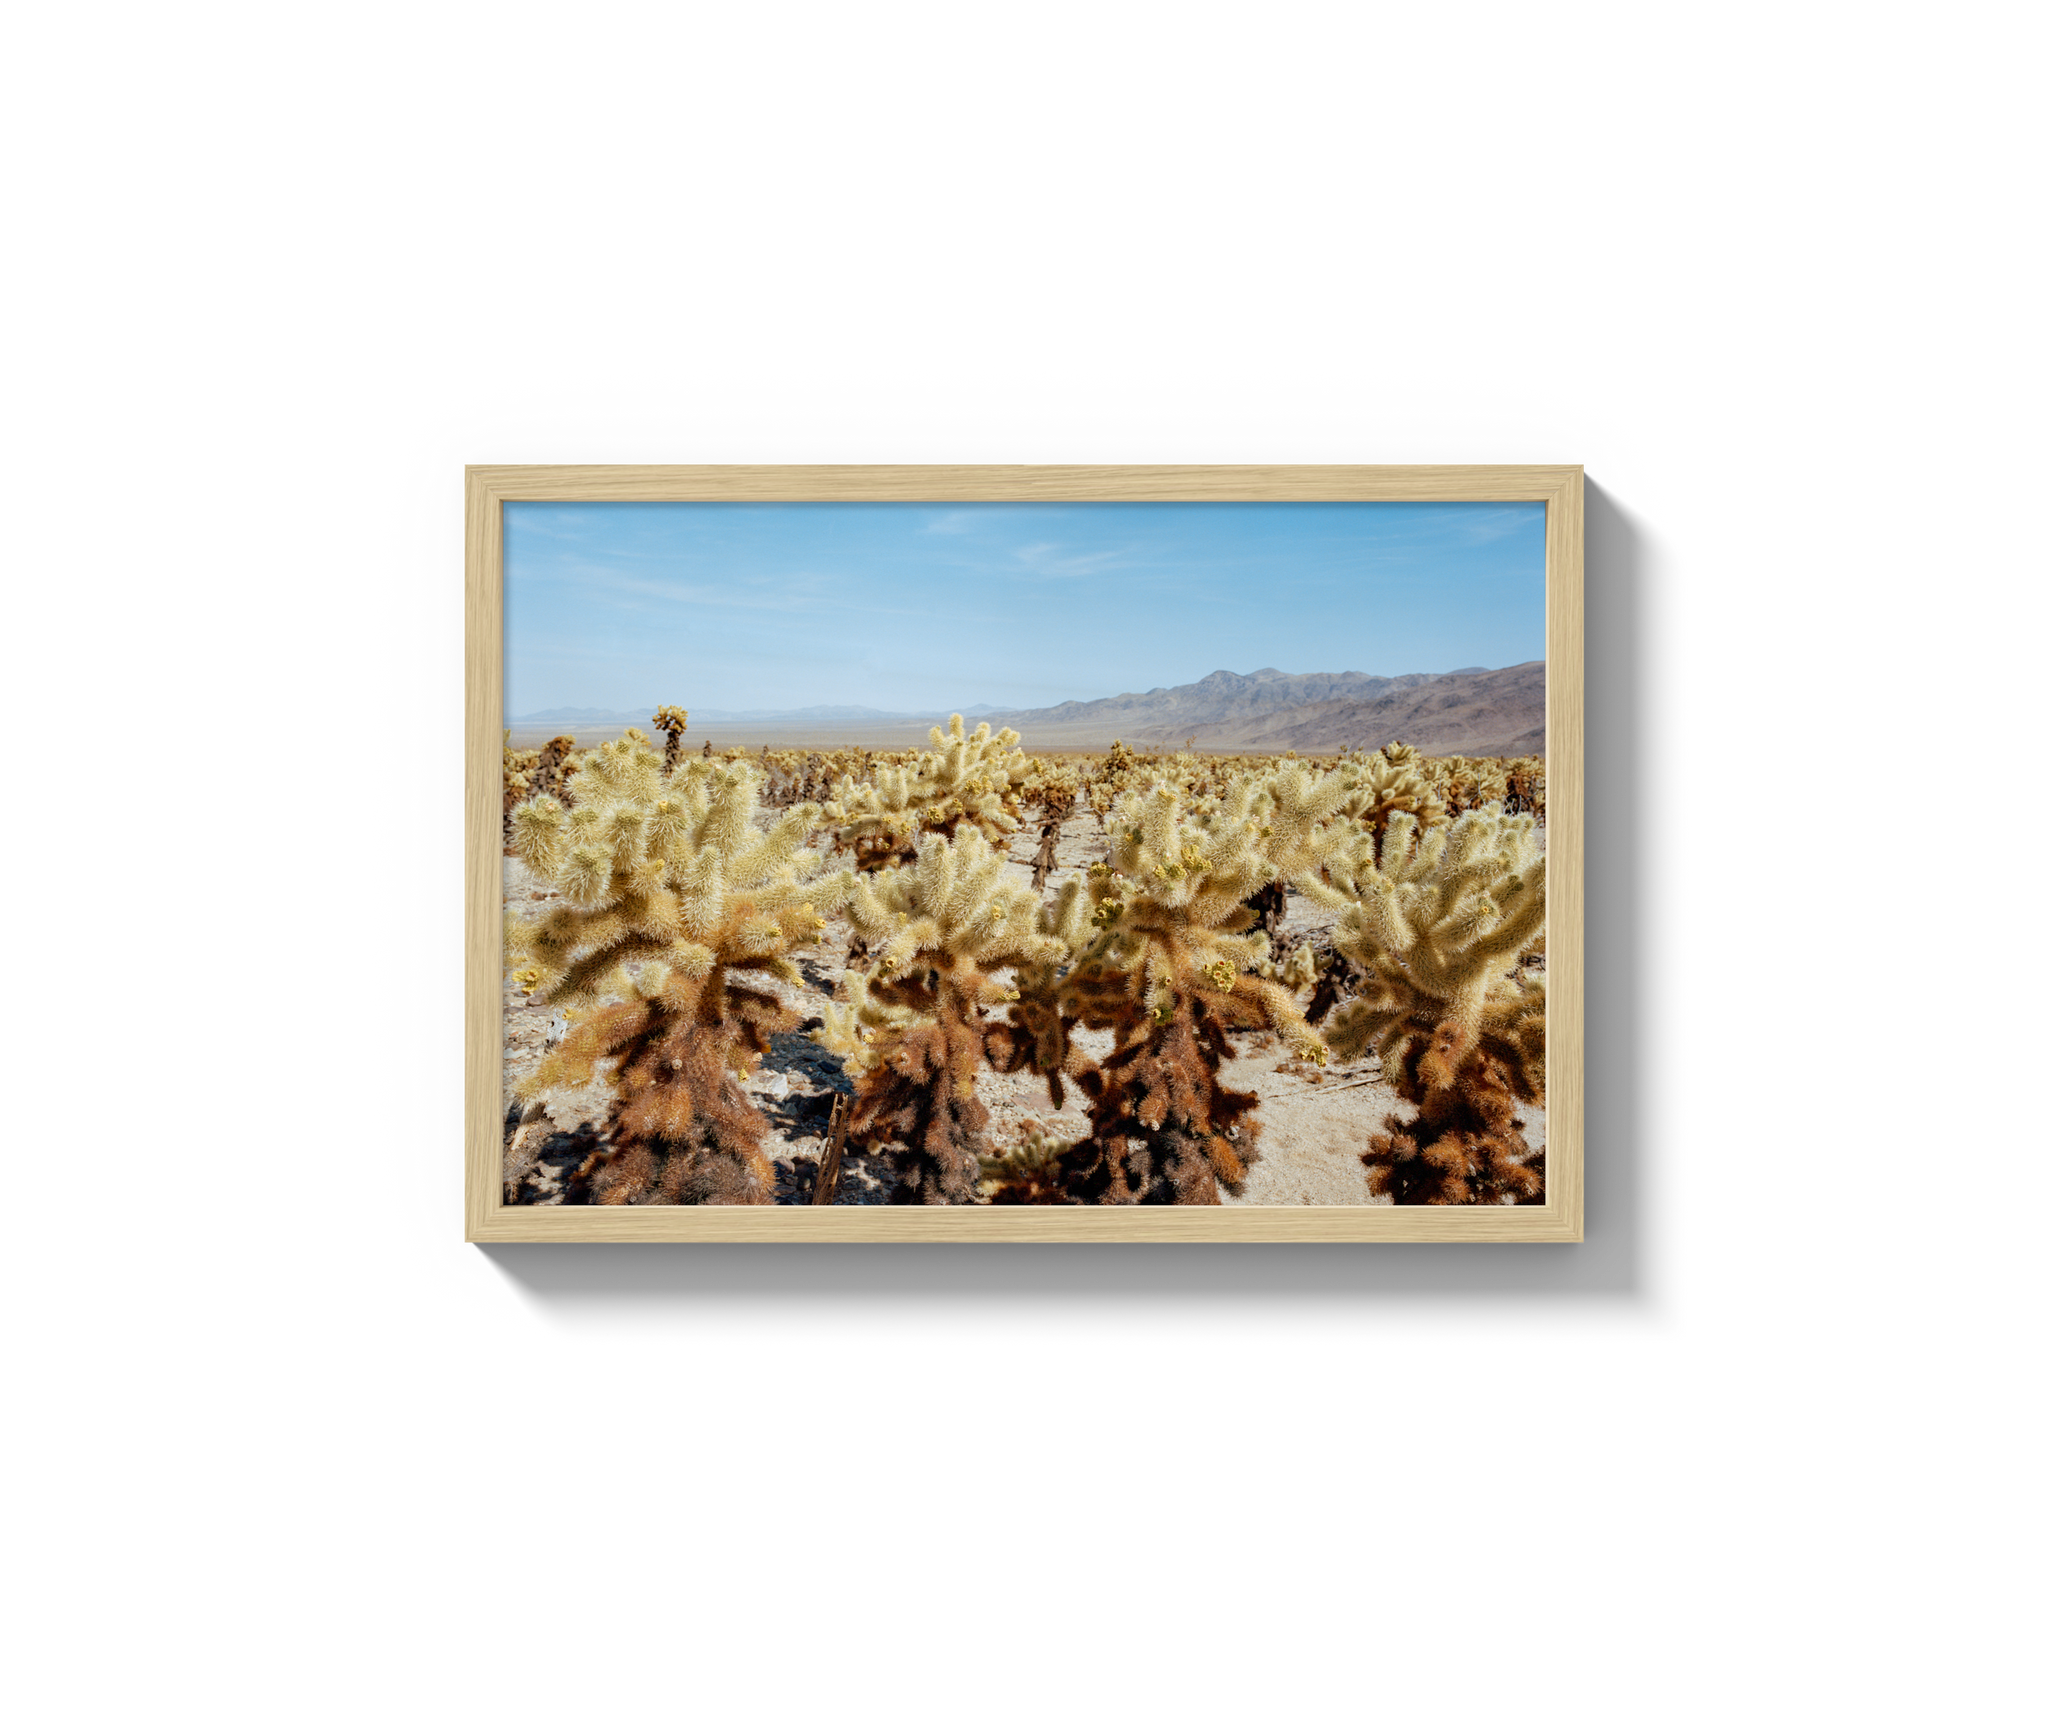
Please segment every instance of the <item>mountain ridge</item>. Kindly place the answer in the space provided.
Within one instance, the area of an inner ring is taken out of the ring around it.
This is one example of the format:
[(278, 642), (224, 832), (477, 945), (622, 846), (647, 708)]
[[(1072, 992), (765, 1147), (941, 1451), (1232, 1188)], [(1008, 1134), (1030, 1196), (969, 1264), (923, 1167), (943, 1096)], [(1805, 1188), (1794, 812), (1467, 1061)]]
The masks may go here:
[[(1143, 746), (1178, 748), (1191, 738), (1205, 750), (1333, 752), (1341, 747), (1372, 749), (1396, 739), (1435, 754), (1518, 755), (1545, 750), (1545, 663), (1539, 660), (1494, 670), (1477, 667), (1400, 675), (1377, 675), (1356, 671), (1290, 674), (1268, 667), (1242, 675), (1221, 668), (1190, 684), (1033, 709), (1003, 709), (983, 704), (959, 711), (964, 718), (1019, 729), (1027, 749), (1097, 749), (1116, 739)], [(889, 712), (861, 706), (818, 705), (796, 710), (691, 710), (692, 728), (816, 729), (818, 743), (834, 743), (828, 730), (943, 723), (952, 712)], [(512, 718), (510, 724), (531, 733), (551, 727), (567, 733), (652, 724), (653, 707), (629, 712), (562, 706)]]
[[(686, 707), (691, 721), (709, 724), (760, 722), (777, 724), (799, 719), (828, 720), (945, 721), (955, 712), (906, 712), (851, 705), (816, 705), (790, 710), (732, 710)], [(650, 706), (635, 710), (610, 710), (588, 707), (559, 707), (506, 717), (507, 725), (525, 728), (557, 723), (581, 722), (588, 726), (613, 726), (651, 723), (656, 707)], [(995, 711), (994, 706), (982, 704), (957, 712), (978, 719)]]
[(1330, 751), (1342, 746), (1376, 747), (1396, 738), (1426, 750), (1463, 752), (1467, 755), (1515, 755), (1544, 749), (1545, 664), (1539, 660), (1493, 671), (1481, 668), (1387, 676), (1356, 672), (1288, 675), (1265, 669), (1246, 676), (1220, 669), (1189, 685), (1027, 710), (1003, 710), (989, 717), (1026, 732), (1026, 744), (1122, 739), (1130, 743), (1179, 745), (1190, 737), (1206, 749)]

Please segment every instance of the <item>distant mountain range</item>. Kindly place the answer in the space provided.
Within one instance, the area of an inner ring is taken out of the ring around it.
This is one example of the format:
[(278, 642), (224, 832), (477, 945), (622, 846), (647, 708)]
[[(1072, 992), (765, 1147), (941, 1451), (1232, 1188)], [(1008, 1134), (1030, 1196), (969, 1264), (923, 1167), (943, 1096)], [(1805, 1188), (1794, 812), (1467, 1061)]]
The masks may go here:
[(1133, 744), (1180, 746), (1191, 736), (1204, 749), (1333, 751), (1339, 747), (1377, 747), (1397, 738), (1426, 752), (1472, 755), (1521, 755), (1545, 750), (1545, 664), (1539, 661), (1499, 670), (1479, 668), (1386, 677), (1355, 672), (1289, 675), (1268, 667), (1246, 676), (1220, 670), (1191, 685), (1026, 711), (997, 711), (990, 717), (1023, 731), (1029, 744), (1082, 747), (1120, 738)]
[[(1267, 667), (1245, 676), (1221, 669), (1192, 684), (1029, 710), (1003, 710), (983, 703), (958, 712), (968, 719), (1019, 729), (1027, 749), (1097, 749), (1118, 738), (1140, 746), (1180, 748), (1191, 736), (1202, 750), (1333, 752), (1340, 747), (1373, 748), (1398, 739), (1427, 753), (1508, 756), (1545, 751), (1545, 663), (1537, 661), (1498, 670), (1479, 668), (1381, 677), (1360, 672), (1291, 674)], [(831, 705), (789, 710), (723, 710), (690, 708), (691, 730), (737, 726), (779, 729), (775, 744), (803, 743), (791, 730), (818, 729), (817, 741), (838, 743), (831, 731), (943, 722), (952, 712), (890, 712), (862, 706)], [(582, 735), (653, 723), (652, 707), (621, 711), (565, 706), (512, 717), (509, 724), (527, 733), (547, 728)], [(918, 744), (913, 735), (889, 743)]]
[[(782, 725), (798, 721), (945, 721), (955, 712), (895, 712), (863, 706), (834, 705), (785, 710), (753, 710), (741, 711), (688, 707), (690, 722), (718, 724), (767, 723)], [(610, 710), (580, 707), (560, 707), (509, 717), (508, 725), (524, 727), (579, 723), (590, 728), (651, 724), (656, 710), (651, 706), (636, 710)], [(978, 720), (996, 707), (981, 703), (959, 712)]]

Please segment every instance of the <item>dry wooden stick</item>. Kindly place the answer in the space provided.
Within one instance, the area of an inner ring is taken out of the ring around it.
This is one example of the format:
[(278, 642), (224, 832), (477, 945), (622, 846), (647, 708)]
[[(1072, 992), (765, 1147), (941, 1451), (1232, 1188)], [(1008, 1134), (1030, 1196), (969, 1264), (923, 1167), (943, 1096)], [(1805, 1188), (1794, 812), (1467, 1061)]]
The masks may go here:
[(1385, 1083), (1382, 1076), (1370, 1076), (1364, 1079), (1336, 1086), (1312, 1087), (1307, 1091), (1291, 1095), (1322, 1095), (1369, 1085)]
[(811, 1202), (815, 1205), (829, 1205), (834, 1201), (842, 1163), (847, 1129), (850, 1120), (851, 1104), (843, 1093), (834, 1096), (829, 1122), (827, 1142), (820, 1159), (818, 1175)]

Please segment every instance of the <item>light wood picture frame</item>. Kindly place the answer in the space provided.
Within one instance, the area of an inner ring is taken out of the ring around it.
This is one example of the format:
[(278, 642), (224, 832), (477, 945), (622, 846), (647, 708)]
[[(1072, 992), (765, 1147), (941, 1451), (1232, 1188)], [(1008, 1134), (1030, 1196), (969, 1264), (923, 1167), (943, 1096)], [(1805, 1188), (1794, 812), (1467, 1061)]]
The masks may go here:
[[(1584, 505), (1580, 466), (478, 466), (466, 470), (465, 1239), (482, 1242), (1574, 1242), (1583, 1237), (1584, 1027)], [(1535, 502), (1545, 507), (1548, 1020), (1545, 1190), (1542, 1204), (1481, 1206), (662, 1206), (522, 1206), (503, 1203), (502, 849), (506, 504), (598, 501), (847, 502)]]

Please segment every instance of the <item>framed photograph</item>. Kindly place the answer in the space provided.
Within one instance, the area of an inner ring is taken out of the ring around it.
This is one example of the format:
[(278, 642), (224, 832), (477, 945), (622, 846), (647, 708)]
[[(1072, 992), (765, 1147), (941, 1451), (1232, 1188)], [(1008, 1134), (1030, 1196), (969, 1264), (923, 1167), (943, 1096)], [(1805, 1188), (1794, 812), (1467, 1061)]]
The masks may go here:
[(1583, 1211), (1583, 488), (1579, 467), (483, 467), (467, 471), (466, 1237), (479, 1241), (1578, 1241)]

